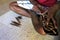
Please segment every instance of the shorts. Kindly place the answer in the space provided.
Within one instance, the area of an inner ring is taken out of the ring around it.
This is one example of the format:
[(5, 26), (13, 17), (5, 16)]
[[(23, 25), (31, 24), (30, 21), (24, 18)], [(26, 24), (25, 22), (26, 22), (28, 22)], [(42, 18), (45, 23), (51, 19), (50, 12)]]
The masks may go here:
[(17, 1), (18, 6), (22, 7), (26, 9), (32, 9), (33, 7), (33, 5), (29, 2), (31, 1)]

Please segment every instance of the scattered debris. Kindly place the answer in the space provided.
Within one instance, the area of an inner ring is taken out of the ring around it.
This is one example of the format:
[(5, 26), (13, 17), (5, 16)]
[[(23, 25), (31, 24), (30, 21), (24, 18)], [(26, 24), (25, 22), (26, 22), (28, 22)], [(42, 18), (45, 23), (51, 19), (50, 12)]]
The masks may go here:
[(20, 16), (14, 18), (18, 21), (17, 22), (15, 21), (11, 21), (13, 22), (9, 24), (16, 26), (22, 25), (21, 24), (20, 19), (22, 19), (22, 17)]

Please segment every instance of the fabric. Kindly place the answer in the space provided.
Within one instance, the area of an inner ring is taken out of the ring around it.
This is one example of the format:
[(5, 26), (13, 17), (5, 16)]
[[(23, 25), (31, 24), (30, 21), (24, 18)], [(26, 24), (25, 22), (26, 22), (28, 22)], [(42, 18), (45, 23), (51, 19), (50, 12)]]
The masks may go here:
[(57, 1), (58, 0), (37, 0), (40, 4), (46, 6), (50, 7), (54, 5)]
[(54, 24), (53, 19), (56, 19), (53, 17), (54, 18), (49, 20), (48, 26), (47, 24), (46, 26), (46, 20), (47, 22), (48, 14), (47, 16), (48, 13), (43, 14), (45, 15), (40, 15), (40, 20), (42, 20), (41, 24), (42, 23), (43, 24), (43, 28), (46, 34), (57, 36), (58, 34), (57, 25), (56, 24), (56, 20)]
[(33, 7), (33, 6), (30, 2), (29, 0), (27, 1), (17, 1), (18, 6), (22, 7), (26, 9), (32, 9)]

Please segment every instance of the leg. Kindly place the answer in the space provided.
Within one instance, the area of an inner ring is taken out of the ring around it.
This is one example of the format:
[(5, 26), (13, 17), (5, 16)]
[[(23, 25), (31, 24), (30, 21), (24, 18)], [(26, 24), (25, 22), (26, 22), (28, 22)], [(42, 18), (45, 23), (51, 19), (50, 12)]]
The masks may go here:
[[(11, 4), (10, 2), (9, 8), (19, 14), (20, 14), (24, 16), (31, 17), (26, 11), (21, 8), (23, 7), (18, 6), (17, 2), (12, 2)], [(32, 10), (40, 12), (40, 11), (36, 5), (34, 5), (32, 9)]]
[(32, 12), (28, 11), (31, 13), (29, 13), (31, 16), (32, 22), (36, 31), (40, 34), (45, 35), (46, 34), (43, 29), (40, 19), (33, 10)]
[(17, 13), (27, 17), (30, 17), (30, 15), (24, 10), (20, 7), (18, 6), (17, 2), (12, 2), (11, 4), (10, 2), (9, 8)]

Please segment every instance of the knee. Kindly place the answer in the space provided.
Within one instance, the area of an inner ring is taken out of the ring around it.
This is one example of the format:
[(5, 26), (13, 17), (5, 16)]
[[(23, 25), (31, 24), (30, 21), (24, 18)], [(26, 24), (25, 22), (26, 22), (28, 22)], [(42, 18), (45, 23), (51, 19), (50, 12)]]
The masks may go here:
[(18, 3), (16, 2), (12, 2), (8, 5), (11, 6), (16, 5)]
[(17, 2), (11, 2), (9, 5), (10, 10), (11, 9), (16, 5), (17, 5)]

